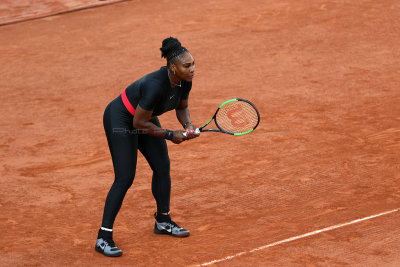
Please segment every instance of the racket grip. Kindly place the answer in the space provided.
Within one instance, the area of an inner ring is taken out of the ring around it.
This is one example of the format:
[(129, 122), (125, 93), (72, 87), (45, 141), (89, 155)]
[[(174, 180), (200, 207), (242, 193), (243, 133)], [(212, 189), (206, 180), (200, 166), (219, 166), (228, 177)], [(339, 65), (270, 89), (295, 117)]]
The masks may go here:
[[(195, 134), (200, 134), (200, 132), (199, 128), (196, 128), (195, 130)], [(187, 132), (185, 132), (182, 134), (186, 137), (187, 136)]]

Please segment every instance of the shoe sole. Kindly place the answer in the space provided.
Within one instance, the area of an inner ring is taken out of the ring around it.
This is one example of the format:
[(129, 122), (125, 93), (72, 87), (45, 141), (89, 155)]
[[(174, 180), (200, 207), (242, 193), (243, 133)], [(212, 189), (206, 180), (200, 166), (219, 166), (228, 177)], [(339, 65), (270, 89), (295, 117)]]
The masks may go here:
[(175, 235), (169, 232), (165, 232), (161, 231), (155, 226), (154, 231), (155, 234), (166, 235), (170, 235), (174, 237), (178, 237), (181, 238), (190, 236), (190, 232), (179, 235)]
[(100, 253), (105, 256), (110, 257), (118, 257), (122, 255), (123, 254), (122, 252), (120, 253), (112, 254), (108, 255), (103, 252), (104, 251), (99, 248), (95, 247), (95, 251), (99, 252)]

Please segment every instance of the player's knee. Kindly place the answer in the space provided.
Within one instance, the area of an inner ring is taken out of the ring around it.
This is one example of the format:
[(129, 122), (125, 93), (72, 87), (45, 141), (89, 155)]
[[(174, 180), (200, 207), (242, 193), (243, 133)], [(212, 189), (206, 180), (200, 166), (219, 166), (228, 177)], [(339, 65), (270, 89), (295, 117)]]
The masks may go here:
[(114, 182), (116, 186), (122, 190), (127, 190), (132, 186), (134, 178), (134, 176), (119, 176), (121, 177), (116, 177), (115, 182)]
[(169, 176), (170, 174), (170, 163), (169, 159), (163, 161), (158, 164), (157, 163), (157, 168), (153, 172), (159, 176)]

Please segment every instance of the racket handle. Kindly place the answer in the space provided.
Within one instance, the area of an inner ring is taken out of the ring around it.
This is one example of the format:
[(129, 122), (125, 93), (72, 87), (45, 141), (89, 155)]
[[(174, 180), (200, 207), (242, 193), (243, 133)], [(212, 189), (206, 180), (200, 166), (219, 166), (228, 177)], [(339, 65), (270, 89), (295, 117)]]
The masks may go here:
[[(195, 134), (200, 134), (200, 132), (199, 128), (196, 128), (195, 130)], [(185, 132), (182, 134), (186, 137), (187, 136), (187, 132)]]

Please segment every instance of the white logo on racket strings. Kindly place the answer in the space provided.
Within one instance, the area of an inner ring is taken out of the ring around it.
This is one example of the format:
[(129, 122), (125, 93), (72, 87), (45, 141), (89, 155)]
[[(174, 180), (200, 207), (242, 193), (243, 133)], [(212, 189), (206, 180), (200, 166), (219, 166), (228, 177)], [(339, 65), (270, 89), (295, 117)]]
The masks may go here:
[(174, 96), (176, 95), (172, 95), (171, 97), (170, 95), (170, 101)]

